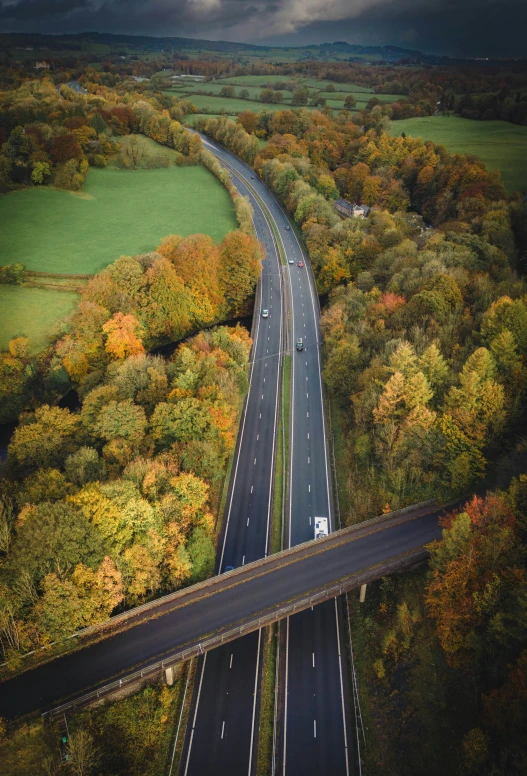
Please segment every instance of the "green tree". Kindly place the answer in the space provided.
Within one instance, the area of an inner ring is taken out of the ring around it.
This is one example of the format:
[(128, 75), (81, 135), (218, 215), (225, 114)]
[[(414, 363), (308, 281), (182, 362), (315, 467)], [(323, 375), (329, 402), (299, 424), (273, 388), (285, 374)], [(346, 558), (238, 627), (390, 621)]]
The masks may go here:
[(203, 528), (198, 527), (192, 533), (187, 548), (190, 558), (192, 566), (191, 577), (192, 582), (196, 582), (207, 578), (213, 573), (215, 561), (215, 551), (213, 543), (210, 537)]
[(79, 436), (80, 426), (80, 418), (66, 409), (44, 405), (25, 418), (16, 428), (8, 449), (8, 463), (18, 472), (27, 472), (40, 467), (53, 467), (60, 466), (65, 458), (82, 444), (82, 440)]

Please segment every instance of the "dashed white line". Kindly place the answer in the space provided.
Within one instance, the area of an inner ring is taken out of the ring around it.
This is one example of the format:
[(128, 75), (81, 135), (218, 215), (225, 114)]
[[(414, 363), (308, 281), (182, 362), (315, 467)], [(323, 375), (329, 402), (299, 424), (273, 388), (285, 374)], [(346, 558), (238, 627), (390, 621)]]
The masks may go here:
[(310, 485), (308, 485), (308, 492), (310, 492)]
[(317, 736), (317, 733), (316, 720), (314, 720), (314, 738), (318, 737)]
[(310, 464), (310, 458), (308, 455), (308, 464)]
[[(313, 651), (312, 656), (312, 663), (314, 669), (315, 667), (315, 656)], [(231, 657), (231, 663), (232, 661), (232, 655)]]
[(249, 522), (250, 518), (248, 518), (247, 521), (247, 528), (249, 526)]
[(257, 436), (257, 442), (259, 439), (259, 433)]
[(253, 492), (253, 486), (251, 486), (251, 495)]
[(233, 657), (233, 653), (231, 653), (230, 658), (230, 663), (229, 667), (232, 668)]
[(246, 564), (245, 563), (245, 554), (242, 559), (242, 565)]
[(253, 465), (257, 464), (256, 463), (256, 458), (254, 458), (254, 462)]
[[(224, 736), (225, 722), (225, 721), (223, 721), (221, 734), (221, 738), (222, 740)], [(316, 735), (315, 736), (316, 738)]]

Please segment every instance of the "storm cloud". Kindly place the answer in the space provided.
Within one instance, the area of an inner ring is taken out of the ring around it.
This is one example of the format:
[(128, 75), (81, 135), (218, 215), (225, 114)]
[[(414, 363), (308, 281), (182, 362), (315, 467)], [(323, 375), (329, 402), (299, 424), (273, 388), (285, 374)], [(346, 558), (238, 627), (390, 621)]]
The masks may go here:
[(52, 33), (90, 31), (159, 35), (169, 35), (288, 45), (340, 40), (367, 45), (394, 44), (436, 53), (475, 56), (521, 56), (527, 54), (524, 32), (527, 21), (527, 3), (522, 0), (373, 0), (0, 0), (0, 24), (5, 31), (36, 31)]

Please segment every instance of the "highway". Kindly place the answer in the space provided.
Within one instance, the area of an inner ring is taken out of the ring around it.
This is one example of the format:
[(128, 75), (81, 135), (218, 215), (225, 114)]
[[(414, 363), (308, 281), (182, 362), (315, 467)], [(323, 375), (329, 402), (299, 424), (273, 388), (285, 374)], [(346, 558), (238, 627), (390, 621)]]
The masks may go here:
[[(290, 472), (287, 536), (287, 547), (311, 540), (314, 535), (314, 516), (328, 516), (330, 530), (334, 528), (324, 413), (320, 356), (319, 306), (309, 261), (285, 214), (274, 197), (248, 166), (208, 138), (202, 137), (206, 147), (229, 166), (232, 174), (245, 177), (264, 203), (274, 223), (286, 257), (288, 272), (292, 343)], [(346, 661), (341, 657), (346, 654), (340, 639), (337, 602), (333, 600), (292, 618), (286, 624), (284, 707), (282, 774), (324, 775), (330, 770), (334, 776), (349, 776), (347, 743), (348, 735)], [(303, 342), (303, 351), (297, 351), (294, 346), (300, 338)]]
[[(346, 660), (344, 646), (341, 642), (337, 601), (329, 601), (288, 619), (286, 629), (282, 774), (290, 776), (307, 774), (314, 776), (330, 773), (334, 776), (349, 775)], [(314, 539), (314, 517), (327, 517), (331, 531), (334, 527), (321, 376), (320, 352), (319, 311), (314, 282), (308, 260), (293, 232), (287, 247), (287, 257), (304, 263), (304, 268), (295, 268), (291, 273), (291, 300), (294, 340), (303, 339), (304, 351), (294, 353), (292, 377), (292, 413), (288, 534), (290, 547)]]
[[(240, 431), (227, 507), (219, 571), (229, 566), (238, 567), (267, 555), (270, 536), (270, 518), (272, 510), (273, 478), (282, 352), (282, 279), (279, 254), (272, 230), (258, 201), (241, 176), (231, 171), (232, 180), (240, 194), (249, 198), (253, 208), (256, 234), (265, 249), (259, 296), (255, 309), (255, 327), (249, 392)], [(251, 773), (255, 760), (258, 725), (258, 699), (261, 639), (260, 632), (255, 632), (235, 642), (212, 651), (200, 659), (179, 773), (188, 776), (201, 776), (205, 774), (244, 776)], [(264, 309), (270, 314), (266, 319), (261, 314)], [(210, 151), (217, 152), (209, 143)]]

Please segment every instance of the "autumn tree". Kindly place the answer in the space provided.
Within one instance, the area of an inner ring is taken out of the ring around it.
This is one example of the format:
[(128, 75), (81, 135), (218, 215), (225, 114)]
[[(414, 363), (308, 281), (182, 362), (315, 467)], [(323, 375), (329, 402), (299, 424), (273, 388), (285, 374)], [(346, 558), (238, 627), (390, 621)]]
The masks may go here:
[(142, 329), (137, 319), (132, 315), (128, 315), (118, 312), (108, 321), (103, 325), (102, 330), (106, 338), (106, 351), (113, 357), (119, 359), (139, 354), (144, 352), (142, 340)]

